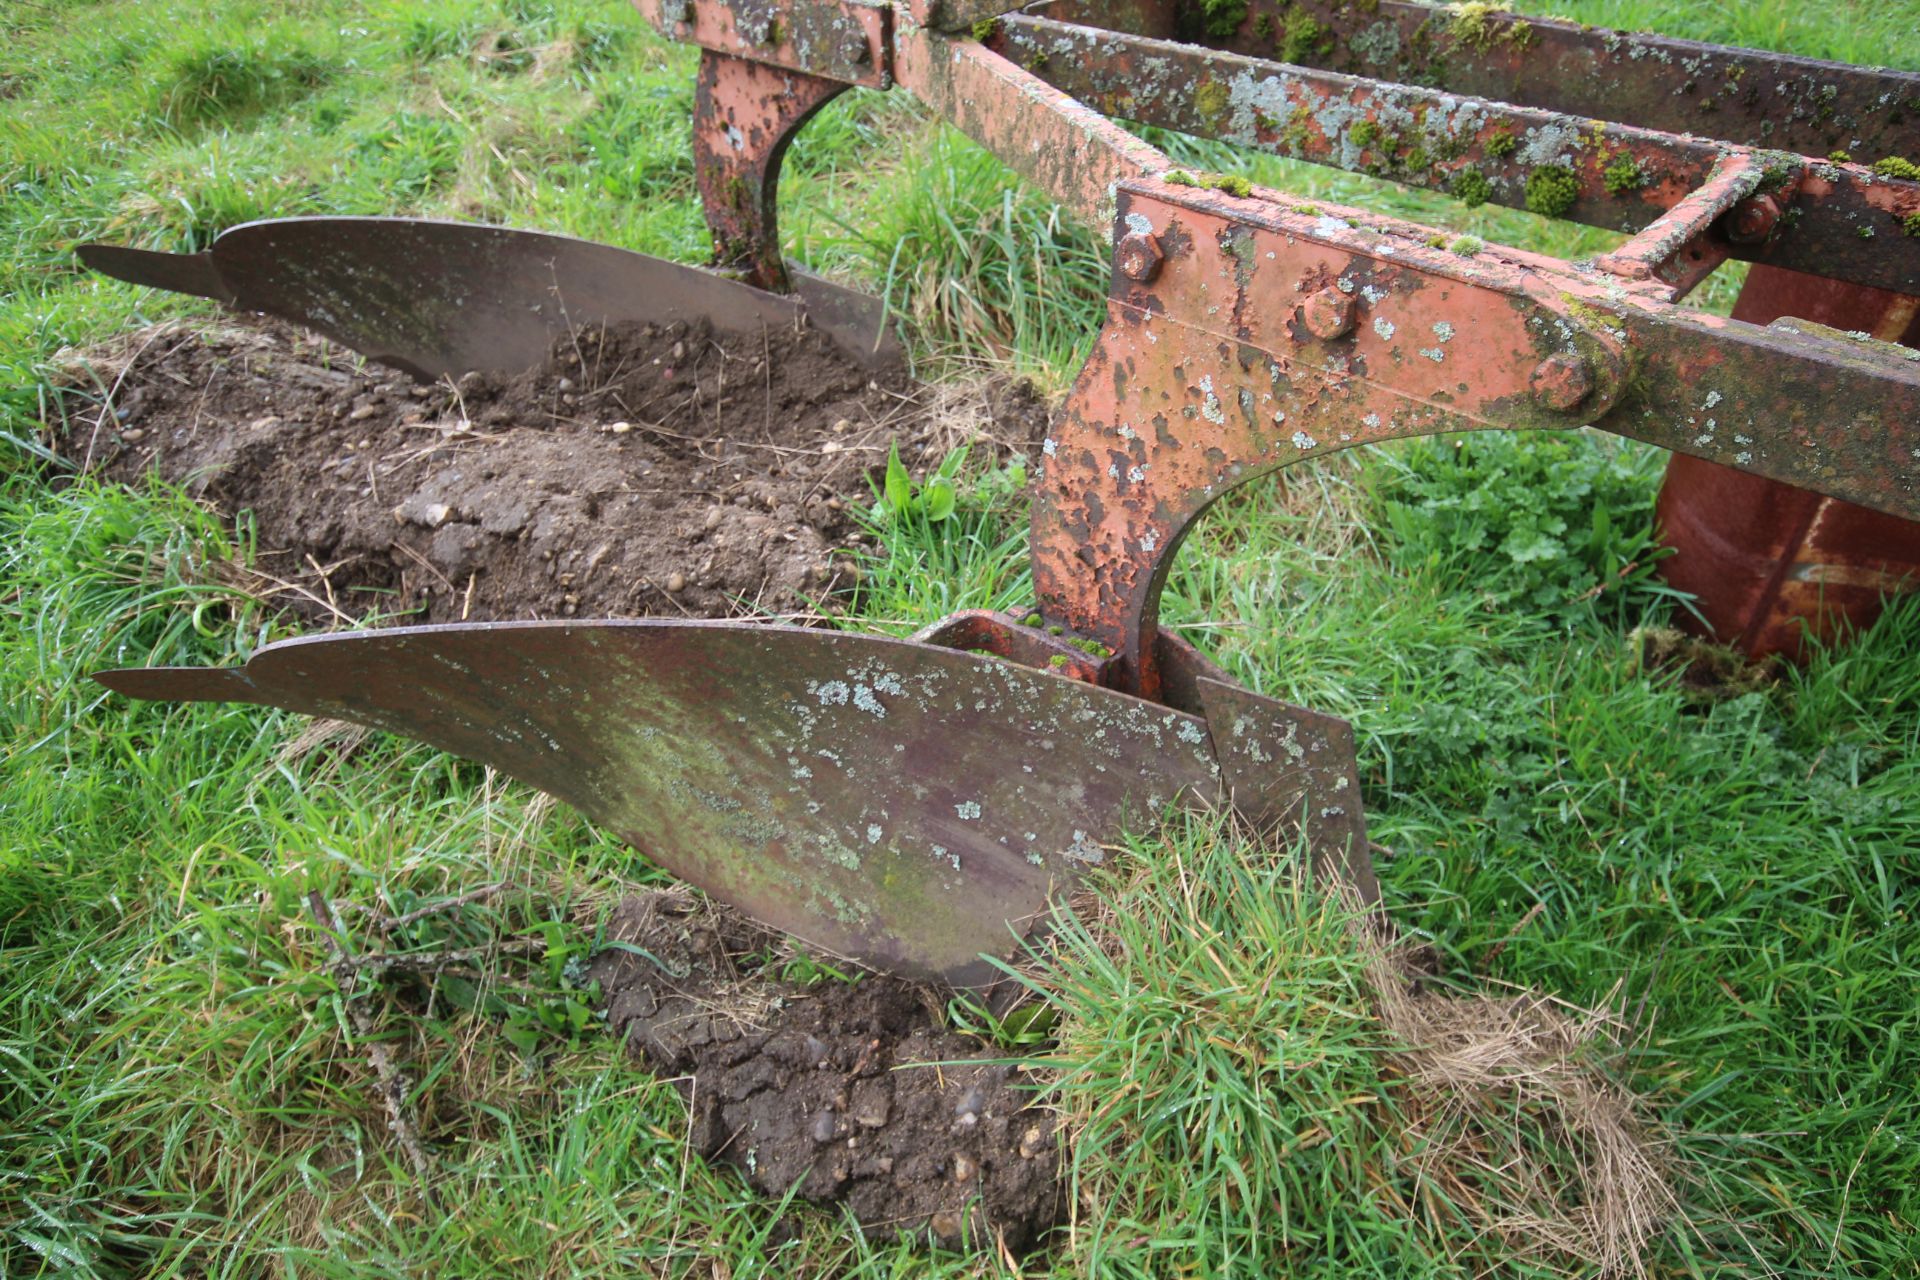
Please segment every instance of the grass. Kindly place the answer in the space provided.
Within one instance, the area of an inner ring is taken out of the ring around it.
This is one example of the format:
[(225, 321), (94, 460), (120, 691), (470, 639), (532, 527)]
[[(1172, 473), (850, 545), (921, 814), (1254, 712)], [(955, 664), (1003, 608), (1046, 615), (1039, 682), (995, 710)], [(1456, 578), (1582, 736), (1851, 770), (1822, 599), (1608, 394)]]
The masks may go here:
[[(0, 435), (0, 571), (0, 1268), (7, 1275), (997, 1274), (992, 1251), (927, 1256), (806, 1210), (792, 1219), (681, 1152), (686, 1115), (675, 1091), (568, 1023), (581, 998), (560, 958), (589, 944), (608, 903), (655, 874), (613, 839), (484, 770), (392, 739), (315, 738), (298, 719), (237, 707), (131, 705), (81, 678), (104, 664), (234, 661), (284, 628), (241, 590), (249, 539), (173, 491), (126, 492), (58, 475), (34, 449), (57, 350), (197, 307), (78, 272), (70, 246), (97, 237), (184, 250), (251, 216), (409, 211), (547, 227), (690, 261), (706, 252), (685, 144), (693, 59), (654, 40), (617, 0), (191, 0), (167, 6), (60, 0), (9, 10), (0, 61)], [(1353, 719), (1389, 913), (1434, 953), (1454, 999), (1520, 986), (1626, 1017), (1618, 1046), (1592, 1041), (1593, 1088), (1630, 1087), (1677, 1174), (1683, 1216), (1651, 1246), (1655, 1275), (1920, 1275), (1920, 1013), (1912, 996), (1920, 970), (1920, 601), (1782, 681), (1709, 704), (1641, 665), (1631, 633), (1677, 608), (1645, 571), (1657, 457), (1577, 436), (1422, 443), (1289, 473), (1284, 484), (1230, 495), (1202, 522), (1168, 588), (1166, 615), (1249, 684)], [(1443, 1185), (1404, 1143), (1434, 1122), (1417, 1063), (1348, 915), (1278, 858), (1205, 823), (1142, 839), (1061, 927), (1062, 947), (1030, 980), (1061, 1013), (1056, 1102), (1077, 1122), (1073, 1232), (1022, 1274), (1544, 1275), (1589, 1272), (1577, 1251), (1522, 1251), (1485, 1211), (1525, 1192), (1476, 1174)], [(790, 250), (822, 269), (869, 285), (922, 326), (930, 367), (985, 356), (1062, 386), (1093, 330), (1106, 267), (1096, 240), (899, 96), (855, 92), (833, 103), (794, 146), (782, 195)], [(857, 607), (873, 625), (902, 633), (956, 608), (1015, 603), (1027, 595), (1018, 485), (974, 467), (947, 521), (875, 521)], [(1912, 5), (1558, 1), (1522, 9), (1859, 61), (1920, 65), (1920, 18)], [(403, 938), (496, 947), (484, 987), (430, 1008), (409, 984), (336, 982), (306, 895), (398, 914), (498, 881), (506, 887)], [(1182, 162), (1564, 255), (1611, 244), (1600, 232), (1170, 138)], [(1471, 1094), (1475, 1138), (1577, 1202), (1577, 1175), (1525, 1140), (1565, 1109), (1505, 1078)], [(434, 1166), (431, 1205), (386, 1128), (356, 1010), (404, 1063)], [(555, 963), (506, 946), (548, 937)]]

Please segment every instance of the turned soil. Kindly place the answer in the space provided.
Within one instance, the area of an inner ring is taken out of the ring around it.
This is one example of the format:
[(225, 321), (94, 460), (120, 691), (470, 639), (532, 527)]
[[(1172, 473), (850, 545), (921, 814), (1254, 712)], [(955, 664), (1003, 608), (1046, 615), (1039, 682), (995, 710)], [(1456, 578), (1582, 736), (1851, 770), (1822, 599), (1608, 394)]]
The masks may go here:
[[(231, 322), (158, 326), (64, 359), (70, 387), (55, 445), (83, 469), (134, 485), (155, 472), (253, 528), (257, 545), (247, 587), (289, 605), (309, 624), (625, 616), (808, 616), (836, 612), (856, 570), (861, 531), (851, 512), (874, 501), (868, 483), (894, 442), (916, 472), (968, 442), (979, 459), (1031, 452), (1046, 427), (1046, 409), (1026, 388), (997, 383), (934, 387), (852, 365), (824, 336), (801, 329), (725, 341), (701, 325), (582, 331), (536, 371), (417, 386), (289, 325)], [(609, 925), (609, 936), (646, 952), (610, 950), (597, 962), (611, 1024), (664, 1076), (685, 1077), (697, 1152), (737, 1167), (758, 1191), (846, 1205), (867, 1229), (946, 1241), (999, 1239), (1012, 1251), (1033, 1245), (1061, 1215), (1054, 1127), (1014, 1068), (977, 1062), (992, 1051), (948, 1031), (939, 996), (886, 976), (797, 984), (777, 936), (687, 893), (630, 899)]]
[[(610, 1025), (663, 1076), (680, 1078), (692, 1112), (691, 1143), (703, 1156), (733, 1165), (761, 1192), (776, 1199), (795, 1189), (808, 1201), (844, 1204), (866, 1230), (884, 1235), (906, 1232), (947, 1244), (997, 1241), (1015, 1253), (1029, 1247), (1059, 1220), (1064, 1207), (1053, 1117), (1033, 1104), (1034, 1090), (1019, 1067), (986, 1060), (1004, 1055), (947, 1030), (935, 994), (913, 984), (873, 973), (850, 982), (783, 959), (781, 939), (733, 913), (711, 910), (688, 892), (669, 892), (629, 898), (617, 908), (606, 929), (616, 948), (602, 953), (589, 972), (601, 983)], [(815, 978), (809, 986), (782, 978), (798, 972)]]
[(1002, 383), (937, 388), (855, 366), (822, 334), (801, 328), (725, 340), (701, 324), (584, 331), (558, 343), (545, 367), (512, 377), (472, 373), (457, 382), (416, 385), (290, 325), (164, 325), (67, 358), (66, 430), (55, 443), (79, 465), (131, 484), (153, 470), (230, 515), (251, 514), (262, 584), (312, 622), (339, 623), (383, 615), (410, 622), (616, 616), (800, 616), (830, 612), (855, 575), (859, 529), (848, 508), (873, 501), (867, 479), (896, 440), (911, 466), (930, 466), (961, 441), (987, 439), (998, 453), (1025, 452), (1044, 430), (1046, 409), (1025, 389)]

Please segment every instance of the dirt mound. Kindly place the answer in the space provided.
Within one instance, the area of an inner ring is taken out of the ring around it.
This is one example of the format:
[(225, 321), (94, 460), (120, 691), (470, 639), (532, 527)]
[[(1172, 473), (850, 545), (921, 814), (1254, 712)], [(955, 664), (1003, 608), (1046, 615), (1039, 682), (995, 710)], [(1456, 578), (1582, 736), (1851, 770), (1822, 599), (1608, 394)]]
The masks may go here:
[(897, 440), (905, 457), (931, 464), (962, 439), (988, 437), (1001, 451), (1026, 449), (1044, 432), (1045, 408), (1021, 387), (926, 388), (899, 372), (875, 375), (854, 365), (823, 335), (804, 328), (722, 339), (704, 325), (631, 326), (582, 332), (557, 344), (546, 366), (512, 378), (473, 373), (458, 381), (416, 386), (290, 325), (164, 325), (69, 358), (68, 432), (59, 445), (77, 463), (129, 482), (154, 469), (229, 513), (253, 512), (262, 570), (292, 587), (287, 598), (313, 621), (400, 614), (418, 622), (550, 617), (787, 615), (811, 613), (851, 578), (849, 504), (871, 501), (865, 475)]
[(846, 1205), (869, 1232), (922, 1234), (945, 1244), (1000, 1240), (1011, 1251), (1028, 1248), (1059, 1220), (1064, 1206), (1053, 1117), (1037, 1108), (1018, 1068), (984, 1061), (982, 1044), (947, 1031), (936, 998), (911, 982), (869, 973), (853, 984), (832, 976), (806, 985), (781, 977), (820, 972), (806, 962), (782, 963), (780, 938), (737, 915), (707, 909), (691, 894), (669, 892), (627, 899), (613, 914), (606, 931), (615, 944), (589, 970), (601, 984), (610, 1025), (662, 1075), (686, 1077), (694, 1146), (702, 1155), (737, 1166), (755, 1189), (776, 1199), (794, 1188), (807, 1200)]

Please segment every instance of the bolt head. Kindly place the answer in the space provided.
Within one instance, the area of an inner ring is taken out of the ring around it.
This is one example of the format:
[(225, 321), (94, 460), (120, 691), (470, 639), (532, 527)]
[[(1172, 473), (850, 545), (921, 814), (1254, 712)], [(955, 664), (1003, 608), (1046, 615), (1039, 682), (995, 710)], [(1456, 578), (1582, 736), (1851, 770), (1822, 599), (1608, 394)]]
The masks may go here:
[(1326, 340), (1337, 339), (1352, 331), (1357, 319), (1357, 307), (1353, 298), (1333, 286), (1320, 289), (1308, 297), (1303, 305), (1303, 319), (1307, 329), (1317, 337)]
[(1559, 412), (1571, 411), (1579, 406), (1592, 393), (1594, 382), (1592, 371), (1584, 357), (1571, 352), (1559, 352), (1544, 361), (1533, 371), (1530, 381), (1533, 397), (1542, 407)]
[(1158, 275), (1164, 258), (1164, 252), (1157, 238), (1145, 232), (1133, 232), (1123, 237), (1118, 244), (1116, 258), (1119, 271), (1129, 279), (1142, 283), (1149, 283)]
[(1782, 207), (1774, 195), (1769, 194), (1750, 197), (1738, 203), (1727, 215), (1725, 227), (1729, 240), (1741, 244), (1754, 244), (1763, 242), (1772, 234), (1783, 215)]

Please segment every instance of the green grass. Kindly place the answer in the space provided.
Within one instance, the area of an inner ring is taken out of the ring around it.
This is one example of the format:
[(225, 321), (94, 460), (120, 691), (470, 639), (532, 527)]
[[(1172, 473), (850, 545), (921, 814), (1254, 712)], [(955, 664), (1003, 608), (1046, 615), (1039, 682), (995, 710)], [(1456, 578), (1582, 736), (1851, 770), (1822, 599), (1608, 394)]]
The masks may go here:
[[(589, 945), (608, 902), (655, 874), (617, 841), (476, 767), (390, 739), (303, 741), (299, 718), (236, 707), (133, 705), (82, 678), (105, 664), (232, 662), (285, 628), (242, 592), (249, 540), (176, 493), (59, 483), (34, 446), (57, 351), (199, 306), (80, 273), (70, 248), (92, 237), (191, 250), (238, 220), (291, 213), (430, 212), (569, 232), (694, 262), (707, 250), (685, 144), (694, 59), (655, 40), (618, 0), (306, 0), (302, 3), (65, 1), (9, 10), (0, 61), (0, 442), (0, 556), (0, 1272), (9, 1275), (994, 1274), (992, 1250), (930, 1257), (803, 1211), (794, 1236), (731, 1176), (682, 1158), (683, 1105), (602, 1039), (546, 1029), (529, 1056), (508, 1038), (581, 1000), (561, 964), (502, 954), (486, 989), (429, 1009), (404, 985), (341, 989), (303, 899), (311, 891), (395, 913), (500, 880), (504, 891), (409, 937)], [(1920, 1275), (1920, 923), (1920, 601), (1779, 684), (1708, 705), (1640, 666), (1628, 633), (1676, 608), (1645, 570), (1657, 456), (1576, 436), (1427, 442), (1287, 473), (1285, 483), (1230, 495), (1201, 523), (1169, 585), (1165, 615), (1249, 684), (1353, 719), (1389, 913), (1435, 951), (1456, 992), (1515, 984), (1628, 1014), (1639, 1035), (1601, 1066), (1640, 1093), (1672, 1139), (1686, 1213), (1652, 1256), (1659, 1276)], [(1463, 1192), (1428, 1186), (1393, 1146), (1417, 1106), (1345, 917), (1277, 860), (1202, 824), (1139, 840), (1032, 981), (1062, 1012), (1057, 1103), (1080, 1124), (1073, 1233), (1023, 1274), (1547, 1275), (1582, 1268), (1547, 1256), (1508, 1265)], [(859, 92), (833, 103), (794, 146), (781, 201), (792, 252), (881, 293), (920, 326), (928, 367), (991, 359), (1063, 386), (1099, 315), (1106, 259), (1095, 238), (899, 96)], [(855, 614), (898, 634), (959, 608), (1015, 604), (1029, 594), (1018, 487), (974, 466), (947, 521), (874, 519)], [(1554, 1), (1526, 10), (1866, 62), (1920, 66), (1920, 16), (1913, 5)], [(1613, 243), (1601, 232), (1171, 138), (1183, 163), (1570, 256)], [(432, 1207), (386, 1130), (349, 1000), (394, 1044), (434, 1159)], [(1532, 1132), (1485, 1119), (1494, 1140)]]

